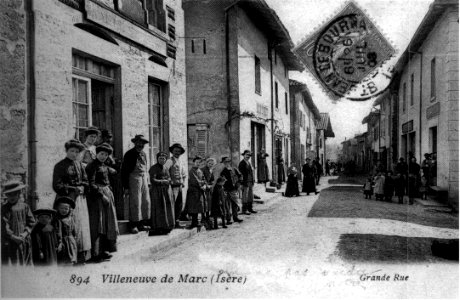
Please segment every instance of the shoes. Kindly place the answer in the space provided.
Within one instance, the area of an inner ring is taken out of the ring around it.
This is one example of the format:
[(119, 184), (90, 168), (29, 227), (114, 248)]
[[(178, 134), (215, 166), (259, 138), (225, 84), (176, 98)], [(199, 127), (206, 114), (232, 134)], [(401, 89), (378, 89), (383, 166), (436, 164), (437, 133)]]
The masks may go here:
[(231, 225), (233, 222), (231, 220), (227, 220), (226, 225)]
[(176, 221), (175, 224), (175, 228), (177, 229), (181, 229), (185, 227), (181, 225), (179, 221)]
[(234, 218), (233, 221), (239, 223), (243, 222), (243, 220), (238, 218)]
[(224, 225), (223, 224), (222, 228), (228, 228), (228, 226)]
[(258, 211), (254, 211), (252, 208), (247, 211), (251, 214), (252, 212), (252, 214), (256, 214), (257, 212)]
[(130, 229), (130, 233), (132, 234), (136, 234), (140, 232), (139, 231), (137, 227), (133, 227)]
[(108, 252), (104, 252), (104, 253), (100, 255), (101, 258), (105, 260), (108, 260), (112, 258), (114, 256)]
[(142, 225), (138, 226), (138, 230), (141, 231), (148, 231), (152, 228), (149, 227), (151, 226)]
[(243, 214), (246, 215), (250, 215), (252, 214), (248, 211), (243, 211), (242, 215)]

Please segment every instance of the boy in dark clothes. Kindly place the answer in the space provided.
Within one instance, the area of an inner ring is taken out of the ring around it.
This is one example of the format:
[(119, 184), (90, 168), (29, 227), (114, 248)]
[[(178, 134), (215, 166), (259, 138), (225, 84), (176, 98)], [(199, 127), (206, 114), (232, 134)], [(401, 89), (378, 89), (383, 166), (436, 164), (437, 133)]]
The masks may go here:
[(32, 245), (32, 256), (34, 265), (52, 265), (57, 264), (57, 251), (60, 252), (63, 247), (58, 238), (55, 228), (51, 224), (53, 217), (56, 213), (56, 211), (52, 209), (38, 209), (33, 212), (36, 216), (38, 221), (31, 233)]
[(223, 177), (219, 177), (213, 190), (212, 197), (211, 211), (211, 215), (214, 219), (214, 229), (218, 229), (217, 217), (218, 218), (219, 216), (222, 220), (222, 226), (223, 228), (227, 228), (225, 221), (226, 214), (225, 207), (225, 196), (226, 198), (225, 192), (223, 187), (226, 181), (227, 180)]
[[(57, 254), (58, 259), (58, 263), (63, 264), (69, 263), (74, 264), (77, 262), (77, 249), (75, 225), (75, 220), (72, 211), (75, 207), (75, 202), (71, 198), (67, 197), (61, 197), (56, 200), (55, 205), (57, 210), (57, 214), (53, 224), (56, 230), (59, 243), (57, 247), (61, 249)], [(62, 247), (59, 246), (62, 244)]]
[(394, 194), (394, 190), (395, 186), (394, 182), (393, 175), (392, 171), (388, 171), (385, 177), (384, 192), (385, 197), (385, 201), (390, 202), (392, 202), (392, 198)]
[(396, 177), (394, 180), (394, 184), (395, 194), (398, 198), (398, 202), (399, 204), (403, 204), (403, 199), (405, 192), (405, 183), (404, 176), (400, 173), (398, 172)]
[(370, 199), (372, 198), (373, 190), (373, 180), (372, 176), (369, 176), (366, 181), (364, 185), (363, 186), (364, 193), (365, 199)]

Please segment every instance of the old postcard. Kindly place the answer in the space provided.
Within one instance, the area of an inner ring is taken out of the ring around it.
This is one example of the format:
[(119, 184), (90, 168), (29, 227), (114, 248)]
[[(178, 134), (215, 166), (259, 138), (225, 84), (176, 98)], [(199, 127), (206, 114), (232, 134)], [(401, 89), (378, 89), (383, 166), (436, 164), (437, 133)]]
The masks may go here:
[(0, 178), (2, 203), (1, 296), (7, 298), (322, 298), (459, 298), (458, 143), (458, 72), (459, 26), (458, 0), (16, 0), (0, 1)]

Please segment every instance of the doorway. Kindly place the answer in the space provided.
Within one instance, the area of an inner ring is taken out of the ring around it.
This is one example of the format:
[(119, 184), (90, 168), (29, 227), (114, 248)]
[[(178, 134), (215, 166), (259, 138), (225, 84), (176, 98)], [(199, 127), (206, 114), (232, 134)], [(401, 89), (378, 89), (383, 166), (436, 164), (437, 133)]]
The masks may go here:
[(265, 138), (265, 125), (260, 124), (255, 122), (251, 122), (251, 151), (253, 154), (251, 158), (251, 162), (254, 167), (256, 168), (258, 167), (257, 162), (257, 154), (263, 149), (267, 150), (266, 149)]

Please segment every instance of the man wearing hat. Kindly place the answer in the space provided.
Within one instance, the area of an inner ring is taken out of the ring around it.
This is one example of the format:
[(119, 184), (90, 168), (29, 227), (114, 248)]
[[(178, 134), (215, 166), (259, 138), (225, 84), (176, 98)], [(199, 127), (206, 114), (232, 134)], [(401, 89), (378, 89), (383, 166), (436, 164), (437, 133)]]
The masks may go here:
[(151, 212), (149, 191), (148, 186), (148, 172), (146, 155), (143, 150), (148, 141), (143, 135), (137, 135), (131, 140), (134, 144), (136, 146), (125, 153), (121, 169), (122, 183), (125, 192), (125, 196), (129, 196), (129, 210), (130, 232), (134, 234), (138, 233), (141, 230), (149, 230), (149, 227), (143, 224), (143, 222), (148, 222)]
[(231, 159), (228, 157), (222, 157), (222, 162), (225, 166), (220, 175), (226, 179), (224, 186), (224, 190), (226, 193), (226, 204), (225, 202), (227, 226), (228, 225), (232, 224), (231, 217), (233, 217), (233, 221), (240, 223), (240, 222), (244, 221), (238, 218), (238, 202), (239, 194), (238, 192), (239, 182), (242, 177), (238, 169), (231, 166)]
[(186, 216), (183, 212), (183, 202), (182, 189), (184, 186), (185, 180), (187, 176), (183, 163), (179, 159), (181, 155), (185, 153), (185, 150), (180, 143), (175, 143), (169, 147), (169, 151), (170, 151), (172, 155), (170, 159), (168, 159), (164, 166), (166, 170), (168, 170), (170, 174), (171, 180), (172, 196), (173, 196), (176, 225), (176, 227), (180, 227), (179, 220), (187, 220)]
[(253, 168), (250, 161), (252, 154), (250, 150), (246, 150), (242, 153), (243, 159), (239, 164), (238, 168), (241, 173), (243, 177), (242, 184), (242, 202), (243, 214), (249, 215), (252, 213), (258, 213), (253, 210), (253, 201), (254, 197), (253, 192), (253, 188), (255, 180), (254, 179), (254, 173)]
[(21, 199), (22, 191), (26, 186), (19, 181), (9, 181), (3, 186), (2, 190), (7, 199), (7, 202), (3, 204), (1, 212), (2, 216), (1, 224), (2, 232), (1, 236), (2, 246), (1, 251), (2, 263), (7, 265), (10, 260), (13, 265), (19, 264), (22, 265), (27, 265), (31, 263), (31, 243), (30, 234), (35, 224), (35, 219), (29, 206)]

